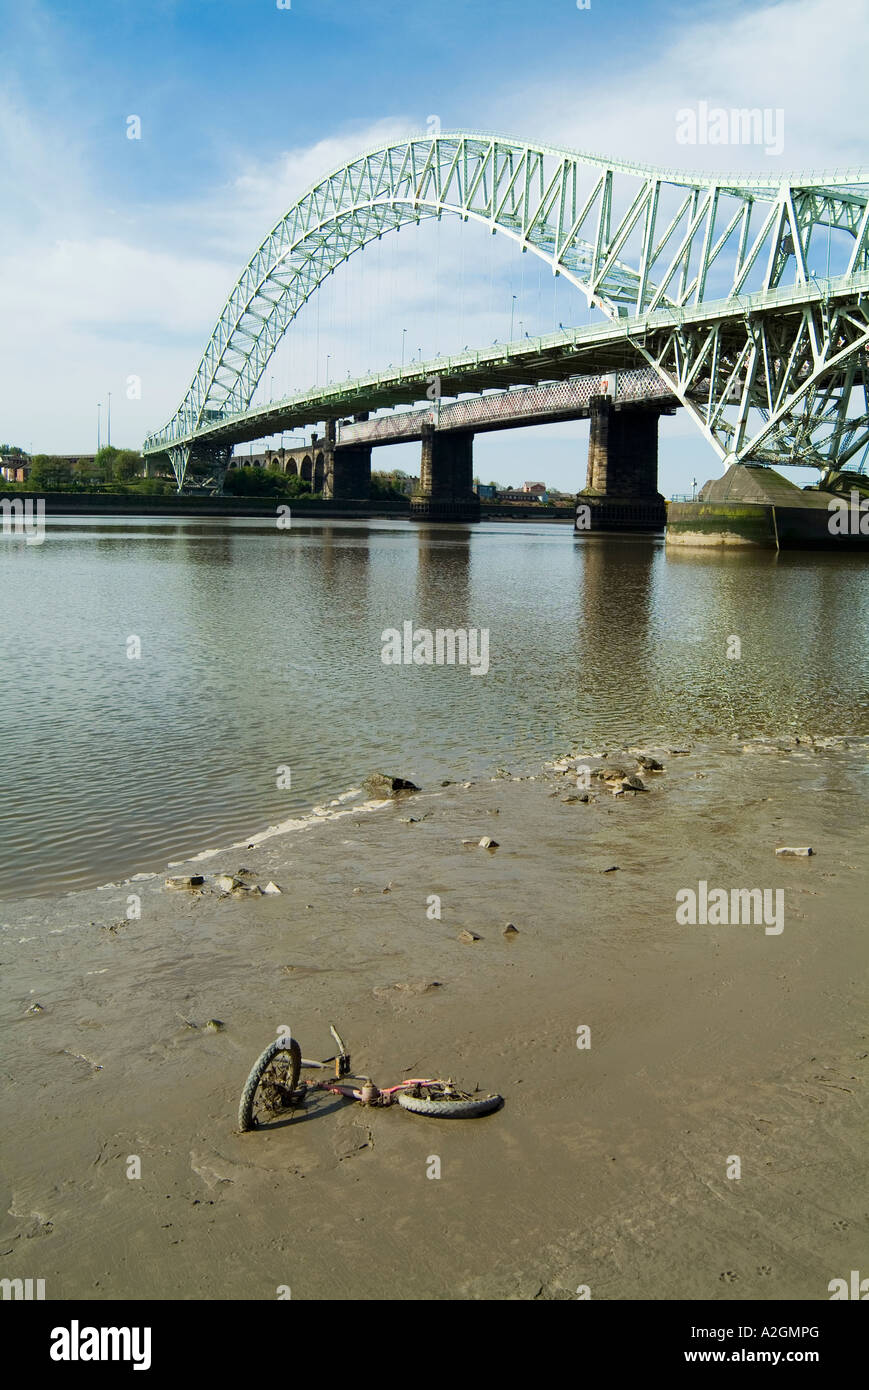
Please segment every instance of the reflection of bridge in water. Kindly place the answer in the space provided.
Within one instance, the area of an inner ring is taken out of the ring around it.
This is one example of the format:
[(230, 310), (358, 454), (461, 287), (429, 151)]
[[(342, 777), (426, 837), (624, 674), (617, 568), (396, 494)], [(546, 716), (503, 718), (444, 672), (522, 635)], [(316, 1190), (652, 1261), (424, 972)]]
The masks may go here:
[[(707, 176), (622, 163), (484, 135), (461, 133), (405, 141), (362, 155), (317, 184), (279, 221), (245, 267), (220, 316), (187, 393), (172, 420), (144, 443), (146, 455), (167, 451), (181, 489), (192, 456), (221, 476), (236, 443), (326, 421), (326, 439), (311, 457), (312, 485), (318, 484), (317, 453), (322, 454), (322, 486), (330, 496), (365, 496), (372, 447), (418, 428), (423, 449), (418, 515), (474, 515), (470, 446), (474, 431), (554, 418), (593, 418), (586, 497), (600, 509), (660, 507), (656, 475), (657, 419), (663, 408), (683, 407), (724, 466), (752, 462), (826, 469), (861, 466), (869, 443), (869, 174), (860, 170), (789, 176)], [(252, 409), (253, 395), (280, 338), (321, 283), (352, 255), (388, 231), (446, 213), (500, 231), (576, 286), (601, 318), (587, 326), (319, 388)], [(544, 385), (554, 410), (559, 382), (644, 369), (654, 389), (644, 401), (586, 402), (568, 413), (547, 414), (544, 399), (520, 422), (511, 387)], [(378, 410), (425, 401), (435, 406), (393, 426), (363, 418)], [(504, 389), (498, 406), (444, 399)]]

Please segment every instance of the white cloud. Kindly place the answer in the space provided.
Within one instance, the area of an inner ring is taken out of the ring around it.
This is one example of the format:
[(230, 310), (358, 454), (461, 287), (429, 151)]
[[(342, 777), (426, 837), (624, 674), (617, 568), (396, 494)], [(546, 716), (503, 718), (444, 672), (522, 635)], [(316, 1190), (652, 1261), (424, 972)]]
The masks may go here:
[[(869, 17), (865, 0), (781, 0), (777, 3), (740, 8), (717, 6), (712, 17), (692, 21), (683, 14), (671, 37), (634, 70), (623, 65), (615, 46), (610, 67), (586, 70), (565, 82), (555, 78), (544, 87), (517, 88), (493, 103), (492, 118), (509, 132), (564, 144), (584, 151), (672, 167), (730, 171), (754, 168), (784, 172), (858, 165), (865, 161), (865, 64)], [(687, 146), (676, 143), (676, 112), (704, 101), (717, 107), (783, 109), (786, 135), (782, 157), (772, 158), (754, 145)], [(515, 112), (523, 113), (518, 130)]]

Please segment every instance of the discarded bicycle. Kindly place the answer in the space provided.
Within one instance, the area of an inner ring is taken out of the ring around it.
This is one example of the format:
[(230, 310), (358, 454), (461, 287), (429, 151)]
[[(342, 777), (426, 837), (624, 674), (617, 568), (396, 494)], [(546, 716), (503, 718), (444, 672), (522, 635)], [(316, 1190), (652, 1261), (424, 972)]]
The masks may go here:
[[(256, 1061), (245, 1083), (239, 1106), (238, 1127), (243, 1133), (257, 1128), (283, 1111), (301, 1108), (311, 1093), (320, 1091), (340, 1095), (368, 1106), (388, 1106), (397, 1101), (400, 1107), (413, 1113), (440, 1118), (465, 1118), (489, 1114), (504, 1105), (501, 1095), (475, 1095), (456, 1089), (451, 1080), (415, 1078), (384, 1088), (378, 1088), (369, 1077), (351, 1073), (351, 1060), (344, 1043), (334, 1026), (329, 1026), (338, 1049), (335, 1055), (320, 1061), (304, 1059), (297, 1041), (288, 1034), (282, 1034), (270, 1044)], [(321, 1080), (300, 1080), (301, 1068), (326, 1070), (334, 1068), (332, 1077)]]

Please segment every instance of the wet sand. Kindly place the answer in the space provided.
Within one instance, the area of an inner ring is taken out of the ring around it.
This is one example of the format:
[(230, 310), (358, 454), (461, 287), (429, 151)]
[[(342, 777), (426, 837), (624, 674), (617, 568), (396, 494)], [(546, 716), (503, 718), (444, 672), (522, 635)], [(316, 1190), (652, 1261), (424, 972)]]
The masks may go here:
[[(203, 891), (170, 891), (161, 875), (66, 897), (0, 906), (3, 1051), (0, 1277), (45, 1278), (47, 1299), (273, 1299), (287, 1285), (294, 1299), (569, 1299), (584, 1285), (594, 1299), (829, 1299), (828, 1282), (866, 1265), (868, 1217), (865, 1194), (866, 1078), (866, 742), (709, 745), (681, 755), (649, 747), (666, 771), (641, 774), (649, 791), (617, 797), (596, 779), (585, 805), (567, 773), (439, 787), (373, 807), (360, 795), (295, 828), (166, 871), (205, 873)], [(408, 1075), (451, 1075), (461, 1086), (503, 1093), (505, 1108), (484, 1120), (440, 1122), (324, 1097), (252, 1134), (234, 1132), (239, 1093), (250, 1065), (281, 1025), (289, 1025), (308, 1057), (332, 1053), (331, 1020), (349, 1042), (355, 1069), (389, 1085)], [(712, 886), (784, 889), (784, 927), (678, 925), (675, 893), (703, 880)], [(282, 888), (281, 896), (221, 896), (211, 876), (244, 868)], [(777, 860), (779, 845), (812, 845), (811, 859)], [(610, 748), (604, 761), (637, 771), (627, 753)], [(129, 893), (141, 894), (141, 919), (125, 918)], [(494, 851), (462, 845), (485, 835), (500, 842)], [(141, 1178), (127, 1177), (130, 1155), (141, 1158)], [(590, 1028), (590, 1048), (576, 1047), (579, 1027)], [(429, 916), (431, 895), (441, 897), (441, 918)]]

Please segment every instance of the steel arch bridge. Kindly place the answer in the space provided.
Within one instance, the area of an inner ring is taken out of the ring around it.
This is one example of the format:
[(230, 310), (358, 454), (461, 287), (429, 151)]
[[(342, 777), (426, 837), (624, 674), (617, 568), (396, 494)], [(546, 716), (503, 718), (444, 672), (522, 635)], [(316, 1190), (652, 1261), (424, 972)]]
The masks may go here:
[[(221, 312), (187, 392), (169, 424), (145, 441), (144, 454), (168, 451), (181, 488), (192, 449), (225, 461), (257, 413), (267, 434), (269, 410), (249, 411), (251, 400), (275, 348), (299, 311), (332, 272), (385, 232), (448, 214), (504, 233), (574, 285), (601, 314), (600, 321), (576, 330), (388, 373), (306, 393), (283, 403), (283, 418), (313, 423), (342, 413), (421, 399), (429, 372), (446, 373), (447, 394), (629, 365), (650, 367), (684, 407), (725, 465), (748, 460), (839, 469), (869, 448), (869, 171), (858, 169), (773, 177), (696, 174), (638, 165), (486, 134), (461, 132), (413, 138), (362, 154), (315, 185), (279, 220), (245, 266)], [(826, 263), (822, 277), (815, 272), (817, 257)]]

